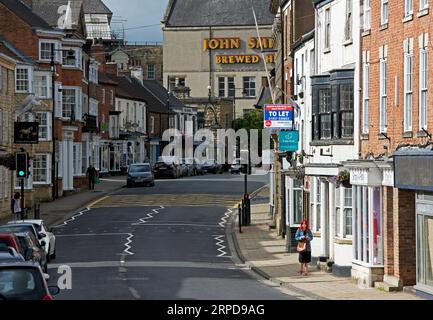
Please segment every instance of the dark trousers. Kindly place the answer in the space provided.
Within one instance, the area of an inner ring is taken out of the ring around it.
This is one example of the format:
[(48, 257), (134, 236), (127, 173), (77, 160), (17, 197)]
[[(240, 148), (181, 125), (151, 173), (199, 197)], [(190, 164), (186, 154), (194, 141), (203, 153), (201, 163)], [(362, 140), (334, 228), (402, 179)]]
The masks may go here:
[(89, 177), (89, 190), (94, 190), (95, 188), (95, 178), (93, 177)]

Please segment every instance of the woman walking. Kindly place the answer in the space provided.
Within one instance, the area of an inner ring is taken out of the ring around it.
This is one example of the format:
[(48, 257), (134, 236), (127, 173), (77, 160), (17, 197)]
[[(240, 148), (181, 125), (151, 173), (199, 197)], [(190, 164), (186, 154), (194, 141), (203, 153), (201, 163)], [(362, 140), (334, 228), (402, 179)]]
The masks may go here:
[(296, 233), (295, 238), (298, 241), (297, 250), (299, 253), (299, 261), (301, 264), (301, 268), (298, 274), (306, 276), (308, 275), (308, 264), (311, 263), (311, 242), (313, 239), (313, 234), (309, 228), (307, 220), (302, 220), (299, 228)]

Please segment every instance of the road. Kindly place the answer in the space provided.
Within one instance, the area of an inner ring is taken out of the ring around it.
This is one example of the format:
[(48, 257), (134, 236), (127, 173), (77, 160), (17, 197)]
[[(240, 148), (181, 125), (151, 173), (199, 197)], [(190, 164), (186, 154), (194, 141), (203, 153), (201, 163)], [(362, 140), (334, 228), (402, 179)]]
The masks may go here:
[[(62, 300), (81, 299), (86, 300), (177, 299), (188, 300), (205, 299), (228, 300), (239, 299), (243, 300), (294, 299), (277, 286), (273, 287), (256, 277), (245, 266), (235, 263), (226, 240), (227, 215), (243, 194), (244, 183), (241, 176), (225, 174), (186, 178), (177, 180), (158, 180), (154, 188), (124, 188), (92, 205), (89, 211), (84, 211), (55, 229), (57, 240), (57, 258), (50, 266), (51, 284), (56, 284), (59, 277), (58, 270), (59, 265), (69, 265), (72, 271), (72, 289), (63, 291), (55, 298)], [(265, 184), (265, 177), (251, 177), (249, 184), (249, 192), (256, 190)]]

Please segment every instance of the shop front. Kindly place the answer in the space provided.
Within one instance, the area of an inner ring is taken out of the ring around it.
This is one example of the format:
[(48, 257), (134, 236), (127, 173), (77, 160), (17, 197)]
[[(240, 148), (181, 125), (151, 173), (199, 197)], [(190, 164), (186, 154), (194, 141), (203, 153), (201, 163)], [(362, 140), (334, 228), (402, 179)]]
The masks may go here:
[[(395, 166), (395, 184), (397, 188), (414, 193), (414, 205), (415, 213), (413, 214), (416, 238), (416, 247), (412, 258), (416, 260), (416, 272), (412, 272), (417, 277), (413, 279), (416, 283), (415, 287), (417, 294), (429, 299), (433, 299), (433, 147), (427, 149), (415, 148), (408, 148), (395, 152), (394, 156)], [(413, 280), (409, 278), (404, 285), (411, 285), (407, 282)]]

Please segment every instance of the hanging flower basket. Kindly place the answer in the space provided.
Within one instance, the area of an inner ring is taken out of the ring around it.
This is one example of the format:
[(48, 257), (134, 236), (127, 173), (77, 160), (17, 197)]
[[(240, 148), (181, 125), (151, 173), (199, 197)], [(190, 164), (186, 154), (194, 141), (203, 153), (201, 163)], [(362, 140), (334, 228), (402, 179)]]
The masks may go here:
[(340, 172), (338, 176), (337, 175), (336, 180), (339, 186), (340, 185), (341, 185), (345, 188), (351, 188), (352, 186), (350, 183), (350, 175), (349, 171), (345, 170), (341, 172)]
[(295, 178), (298, 180), (303, 180), (305, 176), (305, 168), (303, 167), (299, 167), (295, 168)]
[(15, 155), (11, 154), (7, 154), (9, 155), (0, 156), (0, 166), (3, 166), (12, 171), (16, 169)]

